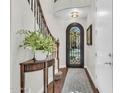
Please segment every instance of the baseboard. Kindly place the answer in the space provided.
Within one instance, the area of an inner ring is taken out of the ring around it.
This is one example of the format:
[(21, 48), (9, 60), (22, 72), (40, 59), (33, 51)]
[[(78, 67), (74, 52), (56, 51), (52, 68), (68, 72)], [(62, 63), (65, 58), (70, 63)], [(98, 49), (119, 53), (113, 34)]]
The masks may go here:
[(96, 88), (96, 92), (99, 93), (100, 93), (98, 89), (99, 88)]
[(60, 68), (66, 68), (66, 65), (60, 65), (59, 69)]
[(93, 89), (93, 93), (100, 93), (98, 89), (99, 88), (96, 88), (94, 83), (87, 69), (88, 68), (84, 68), (87, 76), (91, 85), (92, 89)]

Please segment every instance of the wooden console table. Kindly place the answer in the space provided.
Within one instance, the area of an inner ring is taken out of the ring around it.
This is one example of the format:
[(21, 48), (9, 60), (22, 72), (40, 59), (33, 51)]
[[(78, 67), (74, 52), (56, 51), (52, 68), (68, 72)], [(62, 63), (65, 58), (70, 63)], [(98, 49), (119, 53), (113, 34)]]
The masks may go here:
[(30, 60), (22, 63), (20, 63), (20, 83), (21, 91), (20, 89), (21, 93), (25, 93), (25, 73), (27, 72), (31, 72), (41, 70), (43, 70), (43, 74), (44, 80), (43, 78), (44, 82), (43, 80), (44, 84), (44, 93), (48, 93), (48, 68), (51, 66), (53, 66), (53, 93), (54, 93), (54, 85), (55, 87), (54, 82), (55, 68), (55, 60), (54, 59), (51, 59), (47, 60), (38, 61)]

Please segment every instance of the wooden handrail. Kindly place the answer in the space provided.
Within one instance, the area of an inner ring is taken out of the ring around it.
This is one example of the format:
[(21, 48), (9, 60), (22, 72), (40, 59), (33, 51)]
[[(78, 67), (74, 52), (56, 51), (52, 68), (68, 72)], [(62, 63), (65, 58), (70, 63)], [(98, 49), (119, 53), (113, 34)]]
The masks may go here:
[(42, 18), (45, 25), (50, 36), (52, 36), (53, 39), (55, 39), (53, 35), (51, 33), (46, 22), (43, 12), (41, 5), (39, 0), (37, 0), (38, 5), (39, 5)]
[(55, 59), (52, 59), (54, 60), (48, 61), (46, 62), (45, 67), (45, 73), (46, 71), (45, 76), (45, 92), (48, 93), (48, 77), (49, 79), (48, 74), (48, 68), (51, 66), (53, 66), (53, 91), (52, 92), (54, 93), (54, 89), (55, 83), (54, 82), (55, 70)]

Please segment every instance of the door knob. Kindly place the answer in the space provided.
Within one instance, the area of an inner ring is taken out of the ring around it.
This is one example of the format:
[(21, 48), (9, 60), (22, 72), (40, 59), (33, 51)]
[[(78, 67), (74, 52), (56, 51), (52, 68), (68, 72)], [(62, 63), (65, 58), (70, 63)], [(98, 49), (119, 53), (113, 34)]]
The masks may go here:
[(112, 53), (110, 53), (107, 55), (111, 58), (112, 57)]

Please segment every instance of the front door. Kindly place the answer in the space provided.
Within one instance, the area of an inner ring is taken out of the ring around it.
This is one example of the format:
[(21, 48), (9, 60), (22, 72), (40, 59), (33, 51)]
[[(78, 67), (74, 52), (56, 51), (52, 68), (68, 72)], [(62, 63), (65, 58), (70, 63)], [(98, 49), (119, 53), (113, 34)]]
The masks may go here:
[(70, 24), (67, 28), (66, 33), (66, 59), (67, 67), (84, 67), (84, 30), (82, 26), (78, 23), (74, 23)]

